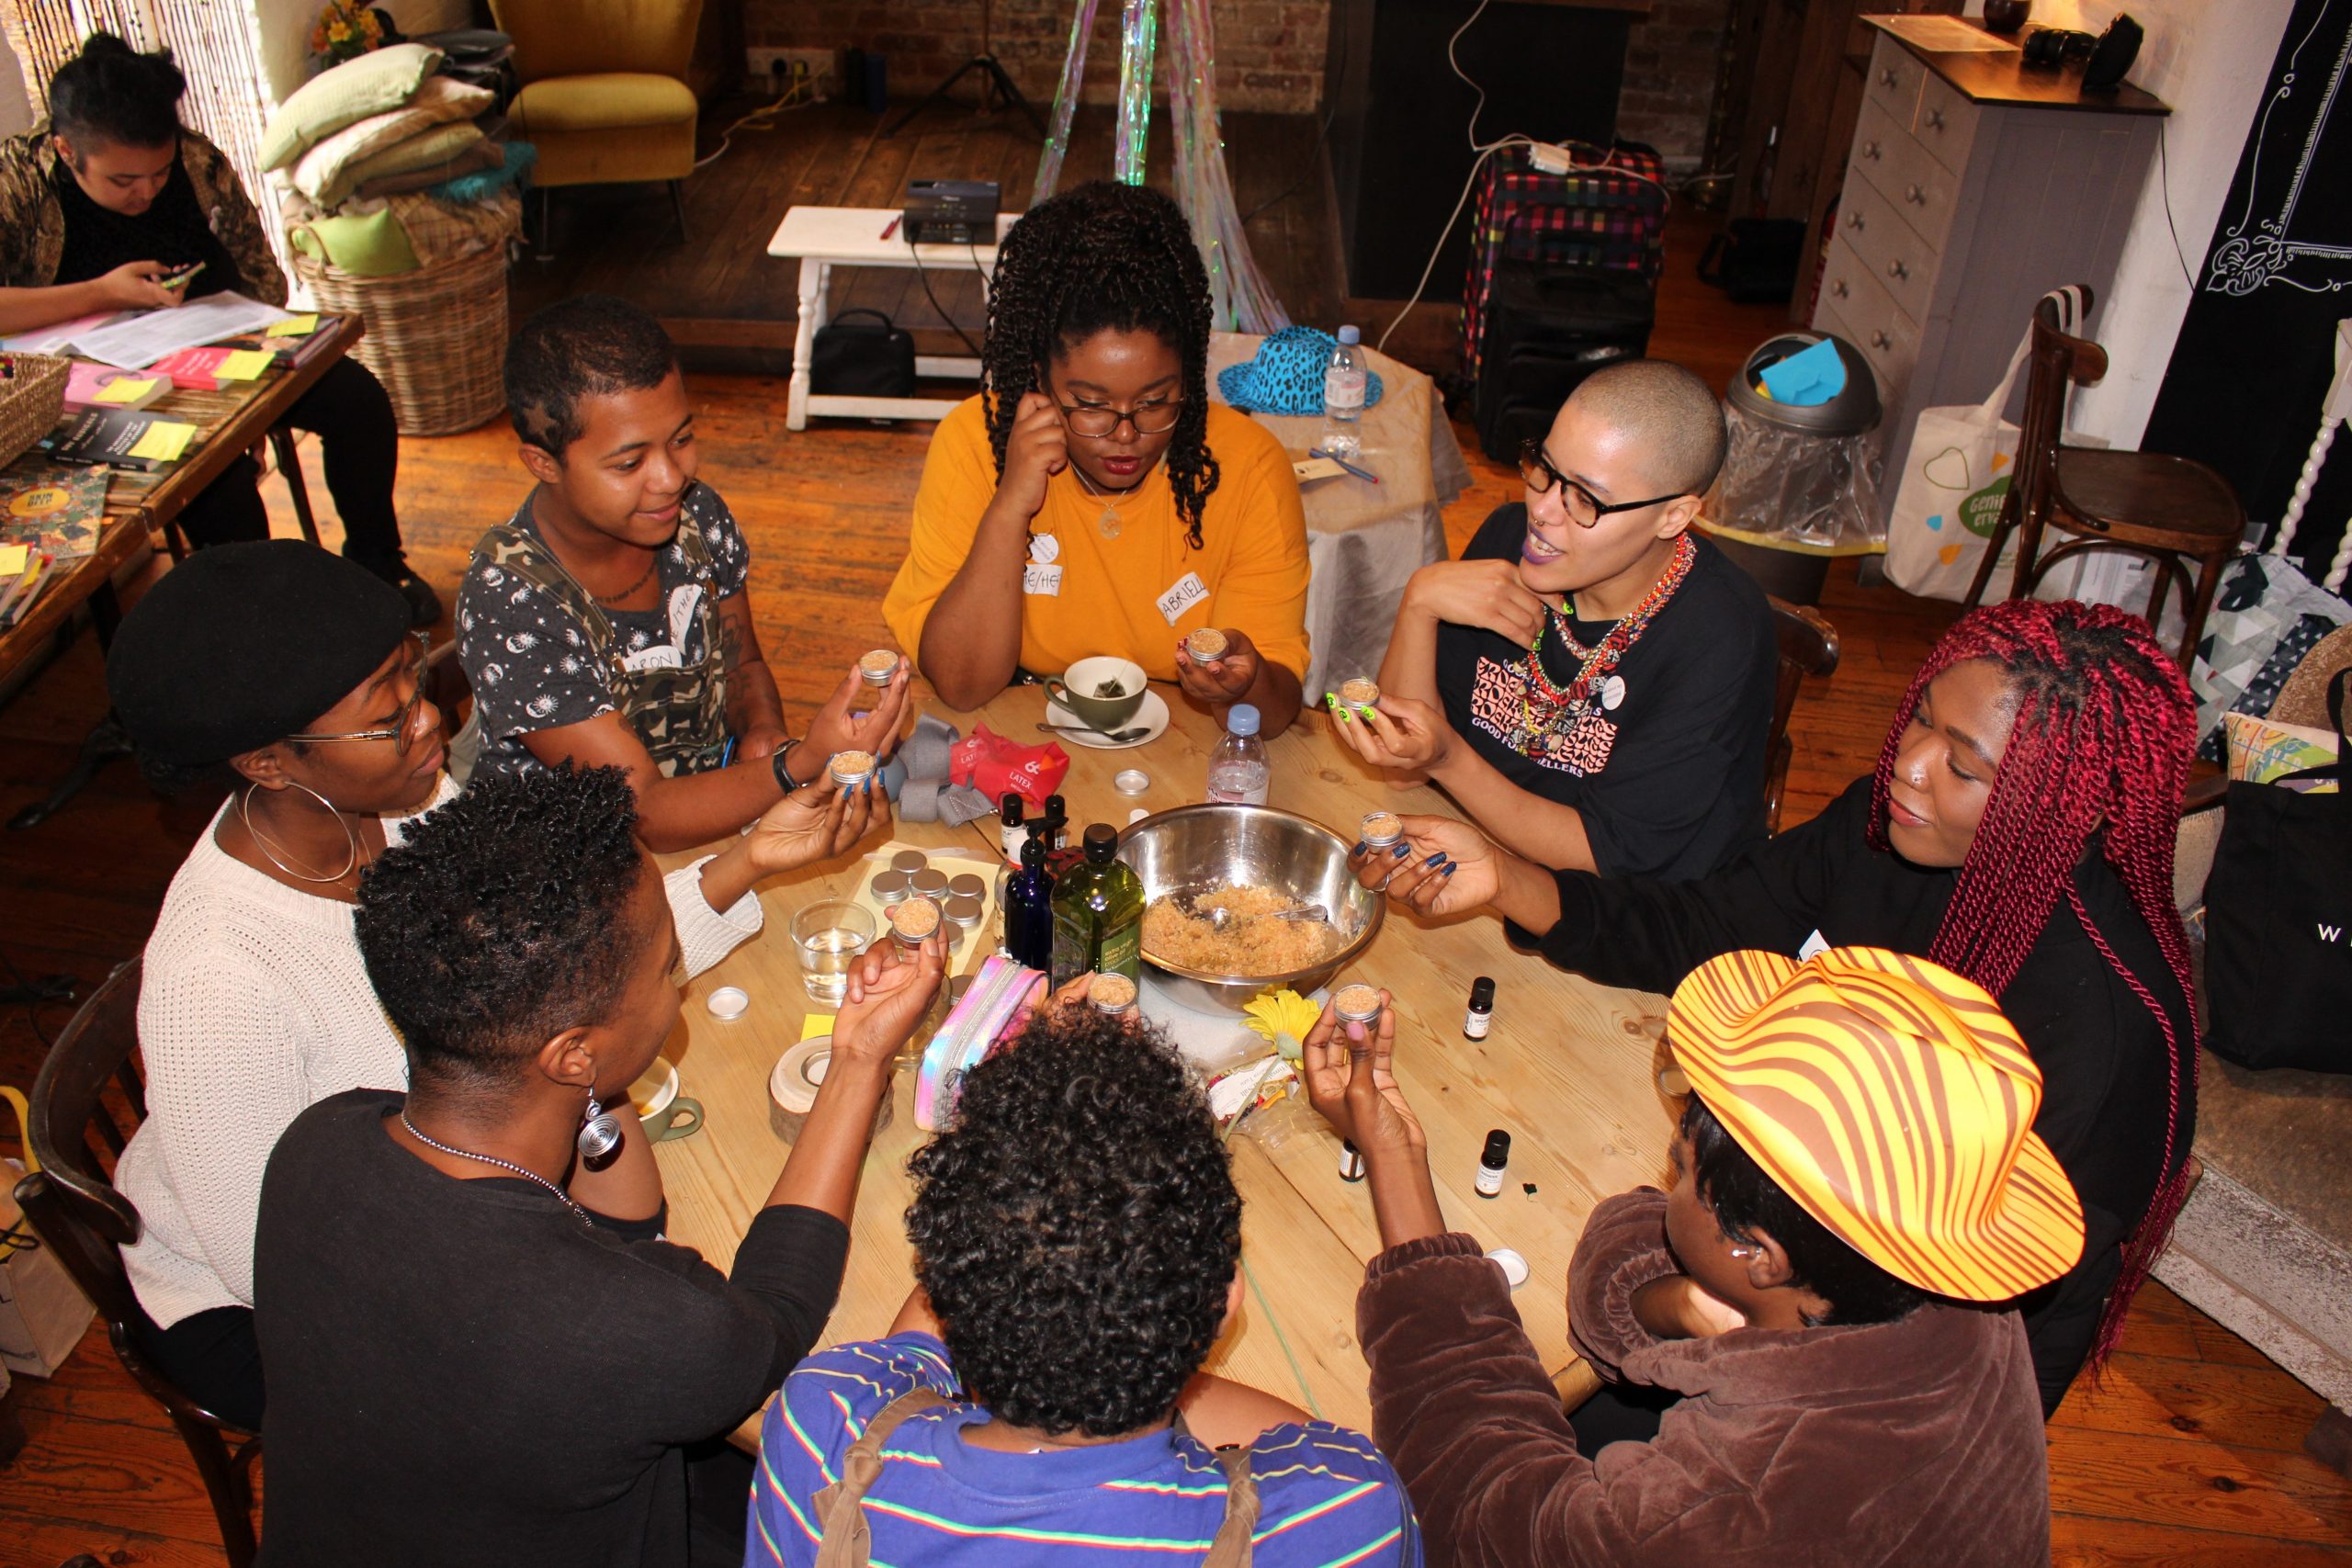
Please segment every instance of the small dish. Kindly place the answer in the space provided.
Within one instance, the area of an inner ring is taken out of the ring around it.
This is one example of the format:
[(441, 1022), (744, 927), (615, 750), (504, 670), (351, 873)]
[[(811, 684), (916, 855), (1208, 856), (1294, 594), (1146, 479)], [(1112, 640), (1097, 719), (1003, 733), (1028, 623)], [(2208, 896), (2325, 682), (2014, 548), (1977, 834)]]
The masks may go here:
[(713, 1016), (723, 1021), (731, 1021), (741, 1017), (748, 1009), (749, 998), (745, 989), (732, 986), (722, 986), (710, 992), (707, 999), (707, 1008)]

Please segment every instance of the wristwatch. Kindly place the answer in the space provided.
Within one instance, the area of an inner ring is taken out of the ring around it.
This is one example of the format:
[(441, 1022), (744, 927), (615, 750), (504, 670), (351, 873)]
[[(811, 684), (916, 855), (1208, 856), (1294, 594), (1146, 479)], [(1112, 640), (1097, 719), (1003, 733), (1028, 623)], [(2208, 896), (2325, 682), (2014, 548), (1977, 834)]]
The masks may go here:
[(803, 785), (790, 775), (786, 760), (801, 742), (797, 738), (787, 738), (771, 756), (772, 771), (781, 791), (787, 795)]

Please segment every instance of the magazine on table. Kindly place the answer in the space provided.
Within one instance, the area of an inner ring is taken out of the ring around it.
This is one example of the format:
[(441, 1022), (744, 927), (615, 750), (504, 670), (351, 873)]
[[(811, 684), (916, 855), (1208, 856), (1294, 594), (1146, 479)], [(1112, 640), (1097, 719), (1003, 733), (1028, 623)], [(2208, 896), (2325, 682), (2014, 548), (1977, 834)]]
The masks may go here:
[(47, 554), (64, 564), (95, 553), (105, 526), (105, 504), (111, 477), (106, 468), (74, 467), (32, 459), (0, 469), (0, 547), (23, 546), (35, 554)]

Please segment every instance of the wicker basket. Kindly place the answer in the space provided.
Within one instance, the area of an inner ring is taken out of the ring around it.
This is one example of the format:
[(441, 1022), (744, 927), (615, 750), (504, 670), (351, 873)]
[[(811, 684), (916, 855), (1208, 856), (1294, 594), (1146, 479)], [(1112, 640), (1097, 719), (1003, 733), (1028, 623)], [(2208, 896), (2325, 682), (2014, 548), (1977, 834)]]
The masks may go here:
[(406, 435), (443, 435), (472, 430), (500, 414), (505, 406), (500, 370), (507, 339), (507, 247), (497, 243), (478, 253), (389, 277), (357, 276), (296, 254), (295, 271), (324, 311), (359, 314), (367, 330), (354, 352), (385, 385), (393, 404), (399, 431)]
[(14, 355), (7, 356), (14, 371), (13, 378), (0, 383), (0, 467), (11, 462), (50, 434), (62, 418), (71, 363), (67, 358), (37, 355)]

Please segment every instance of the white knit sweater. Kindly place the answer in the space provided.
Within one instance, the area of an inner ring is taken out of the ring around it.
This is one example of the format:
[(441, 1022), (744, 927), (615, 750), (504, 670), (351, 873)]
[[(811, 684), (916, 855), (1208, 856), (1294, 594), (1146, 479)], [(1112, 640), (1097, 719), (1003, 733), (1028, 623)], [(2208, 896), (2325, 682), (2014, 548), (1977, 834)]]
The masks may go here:
[[(149, 1113), (119, 1160), (116, 1185), (140, 1210), (143, 1235), (123, 1256), (140, 1303), (161, 1327), (210, 1308), (252, 1304), (254, 1240), (262, 1176), (277, 1139), (300, 1112), (317, 1100), (356, 1088), (404, 1089), (405, 1055), (368, 982), (355, 933), (354, 905), (293, 890), (236, 860), (217, 846), (218, 815), (174, 878), (145, 952), (137, 1023), (146, 1067)], [(699, 861), (667, 875), (665, 886), (689, 973), (709, 968), (763, 926), (761, 901), (750, 893), (722, 915), (702, 897)], [(385, 819), (387, 844), (401, 842), (403, 819)], [(428, 810), (457, 793), (446, 776)]]

